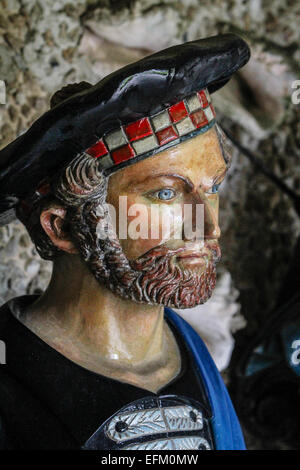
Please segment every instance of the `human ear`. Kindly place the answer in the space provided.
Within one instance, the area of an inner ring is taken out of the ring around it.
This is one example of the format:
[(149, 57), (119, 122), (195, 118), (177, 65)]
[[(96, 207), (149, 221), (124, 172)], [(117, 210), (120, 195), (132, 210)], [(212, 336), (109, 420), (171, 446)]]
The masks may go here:
[(61, 250), (71, 254), (77, 254), (78, 251), (72, 241), (70, 240), (69, 235), (64, 229), (66, 210), (61, 207), (55, 207), (51, 206), (43, 211), (40, 216), (40, 222), (44, 230), (51, 240), (54, 245)]

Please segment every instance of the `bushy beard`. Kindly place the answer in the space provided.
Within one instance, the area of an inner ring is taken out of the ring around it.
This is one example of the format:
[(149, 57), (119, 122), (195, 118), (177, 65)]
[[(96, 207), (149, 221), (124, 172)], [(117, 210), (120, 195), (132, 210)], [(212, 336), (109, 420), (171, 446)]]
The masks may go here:
[(176, 256), (182, 252), (183, 248), (175, 250), (169, 249), (165, 244), (155, 247), (134, 261), (129, 261), (123, 251), (119, 241), (115, 236), (104, 239), (98, 237), (96, 226), (99, 221), (96, 211), (90, 208), (83, 216), (85, 220), (75, 225), (73, 236), (80, 251), (90, 270), (98, 281), (123, 298), (138, 302), (156, 305), (158, 304), (181, 309), (194, 307), (207, 301), (210, 297), (215, 286), (216, 278), (216, 270), (215, 266), (220, 257), (219, 248), (215, 241), (211, 246), (206, 242), (206, 249), (210, 254), (204, 270), (195, 268), (191, 269), (183, 268), (176, 262)]

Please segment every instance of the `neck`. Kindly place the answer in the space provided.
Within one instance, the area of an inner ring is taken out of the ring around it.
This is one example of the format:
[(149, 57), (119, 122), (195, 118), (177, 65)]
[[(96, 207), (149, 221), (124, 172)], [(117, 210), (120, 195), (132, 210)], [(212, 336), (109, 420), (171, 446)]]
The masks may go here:
[[(163, 316), (163, 307), (137, 303), (123, 299), (98, 283), (85, 264), (77, 255), (63, 255), (54, 262), (52, 278), (48, 288), (45, 292), (27, 311), (23, 321), (31, 329), (46, 342), (68, 357), (78, 358), (78, 362), (96, 360), (106, 370), (120, 369), (142, 373), (165, 360), (165, 342), (166, 328)], [(94, 365), (87, 368), (95, 368)]]

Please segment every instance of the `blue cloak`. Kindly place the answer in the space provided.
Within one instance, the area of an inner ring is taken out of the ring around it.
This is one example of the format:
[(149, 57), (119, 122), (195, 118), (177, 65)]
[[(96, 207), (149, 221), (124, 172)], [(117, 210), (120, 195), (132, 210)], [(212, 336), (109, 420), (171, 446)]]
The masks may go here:
[(207, 396), (209, 400), (212, 412), (211, 424), (216, 450), (245, 450), (245, 445), (243, 436), (238, 419), (224, 383), (218, 370), (204, 343), (192, 327), (181, 317), (169, 308), (165, 308), (165, 314), (168, 319), (182, 336), (189, 350), (193, 355), (197, 369), (206, 390)]

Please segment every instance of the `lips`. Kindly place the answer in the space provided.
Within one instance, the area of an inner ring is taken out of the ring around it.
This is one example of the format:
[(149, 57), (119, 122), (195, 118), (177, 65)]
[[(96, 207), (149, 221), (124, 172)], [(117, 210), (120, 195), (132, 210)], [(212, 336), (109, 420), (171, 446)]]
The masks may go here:
[(193, 252), (190, 252), (186, 253), (182, 253), (176, 257), (177, 262), (181, 263), (185, 266), (195, 267), (200, 268), (204, 268), (208, 267), (211, 257), (210, 255), (206, 253)]
[(178, 259), (184, 258), (182, 259), (197, 258), (208, 258), (208, 256), (207, 254), (191, 253), (183, 254), (185, 253), (182, 254), (177, 256)]
[(205, 251), (193, 251), (185, 250), (178, 254), (177, 253), (176, 260), (181, 261), (188, 263), (189, 262), (195, 264), (203, 264), (212, 261), (216, 263), (220, 260), (221, 256), (221, 250), (218, 244), (210, 245)]

